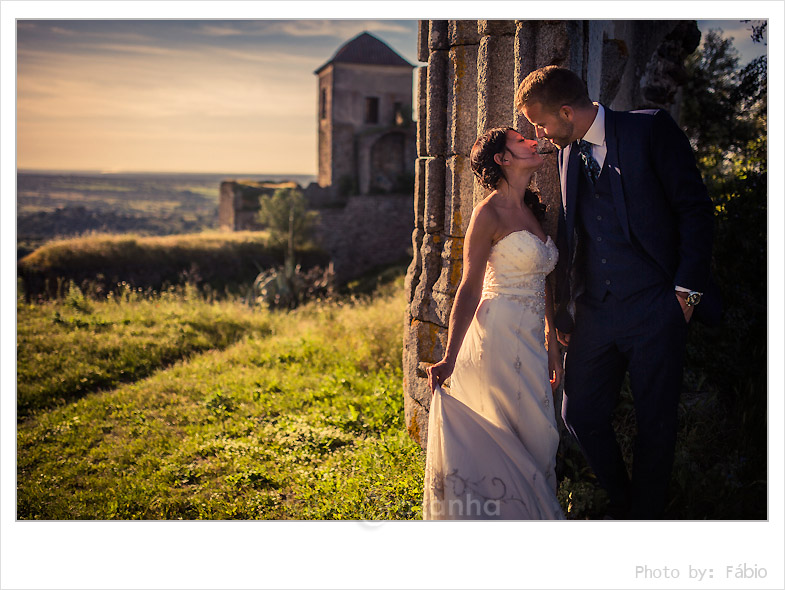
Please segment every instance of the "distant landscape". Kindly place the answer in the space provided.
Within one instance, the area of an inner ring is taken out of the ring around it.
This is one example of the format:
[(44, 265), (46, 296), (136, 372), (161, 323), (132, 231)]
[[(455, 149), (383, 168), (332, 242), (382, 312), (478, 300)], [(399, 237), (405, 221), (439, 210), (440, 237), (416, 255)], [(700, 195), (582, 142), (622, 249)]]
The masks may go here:
[(47, 241), (56, 238), (70, 237), (91, 233), (122, 233), (131, 232), (144, 235), (165, 235), (196, 232), (218, 228), (218, 207), (220, 183), (224, 180), (243, 179), (262, 181), (292, 180), (304, 187), (316, 179), (311, 175), (154, 173), (119, 173), (40, 171), (25, 170), (17, 172), (17, 259), (22, 257)]

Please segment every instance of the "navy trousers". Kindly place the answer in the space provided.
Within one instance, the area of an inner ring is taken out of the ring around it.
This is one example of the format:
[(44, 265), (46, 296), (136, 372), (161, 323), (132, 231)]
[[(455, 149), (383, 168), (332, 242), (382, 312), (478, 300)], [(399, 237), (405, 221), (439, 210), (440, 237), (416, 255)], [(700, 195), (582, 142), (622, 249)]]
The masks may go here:
[[(678, 406), (682, 385), (687, 324), (672, 285), (663, 284), (645, 290), (622, 300), (608, 294), (600, 301), (585, 295), (577, 301), (574, 331), (571, 336), (565, 362), (565, 381), (562, 416), (569, 431), (576, 437), (600, 483), (608, 492), (610, 499), (609, 513), (617, 517), (644, 520), (662, 518), (672, 469), (678, 422)], [(637, 430), (633, 451), (632, 473), (629, 477), (612, 425), (612, 414), (617, 404), (624, 377), (628, 371), (634, 402)]]

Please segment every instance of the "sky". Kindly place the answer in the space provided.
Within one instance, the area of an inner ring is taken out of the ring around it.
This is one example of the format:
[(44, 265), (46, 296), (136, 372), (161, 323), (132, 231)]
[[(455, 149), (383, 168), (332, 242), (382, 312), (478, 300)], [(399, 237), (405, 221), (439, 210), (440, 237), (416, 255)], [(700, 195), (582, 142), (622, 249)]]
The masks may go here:
[[(411, 63), (418, 66), (416, 50), (417, 20), (358, 19), (344, 20), (18, 20), (17, 24), (17, 166), (21, 169), (232, 173), (317, 174), (316, 78), (313, 72), (330, 58), (343, 43), (366, 30), (384, 41)], [(742, 63), (766, 51), (765, 46), (751, 42), (748, 27), (738, 20), (699, 21), (700, 29), (721, 28), (736, 40)]]
[(18, 45), (18, 166), (22, 168), (206, 172), (256, 172), (314, 174), (316, 166), (316, 69), (327, 61), (344, 42), (367, 30), (397, 49), (404, 58), (415, 64), (417, 21), (376, 20), (148, 21), (50, 21), (28, 20), (17, 23)]

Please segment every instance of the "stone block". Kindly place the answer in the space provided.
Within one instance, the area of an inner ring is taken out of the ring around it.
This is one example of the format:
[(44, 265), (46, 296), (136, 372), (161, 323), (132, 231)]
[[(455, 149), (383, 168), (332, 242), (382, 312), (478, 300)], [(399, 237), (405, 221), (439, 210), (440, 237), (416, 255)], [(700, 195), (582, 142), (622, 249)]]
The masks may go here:
[(427, 380), (426, 368), (442, 359), (446, 345), (446, 330), (439, 326), (416, 319), (407, 314), (404, 319), (403, 340), (403, 350), (404, 414), (409, 435), (425, 449), (427, 441), (428, 415), (431, 399), (431, 395)]
[(428, 156), (444, 156), (446, 149), (447, 112), (447, 95), (448, 91), (446, 81), (449, 58), (447, 50), (437, 50), (430, 53), (427, 71), (427, 101), (426, 150)]
[(423, 157), (427, 156), (427, 131), (428, 119), (427, 115), (428, 91), (428, 70), (427, 65), (416, 69), (415, 86), (415, 95), (417, 98), (416, 107), (417, 127), (416, 152), (418, 157)]
[(501, 126), (512, 126), (514, 106), (514, 36), (486, 36), (482, 38), (479, 46), (478, 63), (478, 119), (477, 135), (481, 135), (488, 129)]
[(478, 32), (480, 35), (491, 36), (506, 36), (515, 34), (516, 26), (516, 20), (478, 20)]
[(414, 199), (414, 224), (416, 228), (424, 229), (425, 194), (426, 196), (426, 170), (427, 158), (418, 158), (415, 162), (415, 176)]
[(621, 81), (629, 56), (629, 52), (627, 48), (627, 44), (621, 39), (606, 39), (603, 41), (602, 56), (602, 72), (600, 85), (599, 100), (602, 104), (610, 105), (613, 101), (619, 89)]
[(435, 306), (435, 311), (441, 325), (449, 326), (449, 319), (456, 292), (462, 277), (463, 265), (463, 252), (464, 238), (446, 238), (441, 255), (441, 271), (438, 279), (433, 287), (433, 298)]
[(445, 50), (449, 48), (448, 31), (448, 21), (444, 20), (433, 20), (429, 22), (429, 33), (428, 46), (431, 51), (438, 50)]
[(450, 20), (448, 23), (448, 42), (451, 47), (462, 45), (467, 45), (478, 44), (481, 36), (478, 32), (478, 21), (474, 20)]
[(418, 20), (417, 45), (417, 57), (420, 62), (427, 62), (430, 51), (429, 48), (429, 37), (430, 21), (426, 20)]
[(447, 113), (449, 129), (449, 142), (448, 153), (453, 154), (461, 154), (468, 157), (477, 136), (477, 61), (479, 45), (464, 45), (450, 48), (449, 53), (448, 78), (448, 109)]
[(445, 159), (441, 157), (427, 158), (425, 164), (425, 188), (424, 211), (424, 228), (427, 233), (437, 233), (443, 231), (444, 225), (445, 179), (446, 170)]
[(426, 234), (421, 242), (420, 255), (421, 263), (420, 280), (413, 289), (412, 301), (409, 307), (409, 313), (414, 318), (447, 328), (447, 324), (442, 322), (440, 314), (436, 311), (436, 305), (433, 299), (433, 287), (441, 275), (442, 265), (442, 249), (444, 240), (440, 234)]
[(415, 291), (421, 279), (422, 271), (422, 261), (421, 244), (423, 243), (424, 231), (420, 228), (415, 228), (412, 233), (412, 249), (413, 253), (412, 260), (407, 270), (404, 287), (407, 298), (407, 303), (409, 306), (413, 302)]
[(463, 237), (468, 227), (474, 205), (474, 176), (471, 170), (469, 157), (458, 155), (446, 159), (446, 190), (445, 213), (445, 232), (447, 236), (456, 237)]
[[(514, 40), (514, 86), (516, 91), (527, 75), (536, 69), (537, 33), (539, 25), (538, 21), (517, 21), (516, 26), (516, 34)], [(513, 107), (513, 127), (519, 131), (523, 136), (531, 139), (535, 137), (534, 128), (523, 115)]]

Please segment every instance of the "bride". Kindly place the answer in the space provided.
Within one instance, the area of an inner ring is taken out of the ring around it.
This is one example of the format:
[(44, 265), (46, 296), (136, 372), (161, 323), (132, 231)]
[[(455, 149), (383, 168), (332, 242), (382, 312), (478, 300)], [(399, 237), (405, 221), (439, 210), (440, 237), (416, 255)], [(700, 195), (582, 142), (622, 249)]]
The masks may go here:
[[(564, 519), (556, 494), (555, 459), (559, 438), (552, 395), (564, 376), (553, 323), (552, 299), (545, 278), (556, 266), (557, 248), (539, 224), (545, 208), (528, 188), (533, 173), (543, 165), (535, 140), (526, 140), (512, 128), (495, 128), (478, 138), (471, 152), (471, 168), (484, 187), (494, 190), (473, 211), (464, 242), (463, 274), (450, 316), (447, 348), (443, 359), (426, 370), (433, 395), (430, 409), (423, 506), (423, 519)], [(449, 392), (441, 386), (451, 376)]]

